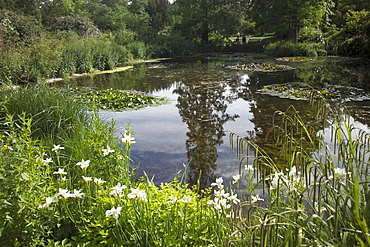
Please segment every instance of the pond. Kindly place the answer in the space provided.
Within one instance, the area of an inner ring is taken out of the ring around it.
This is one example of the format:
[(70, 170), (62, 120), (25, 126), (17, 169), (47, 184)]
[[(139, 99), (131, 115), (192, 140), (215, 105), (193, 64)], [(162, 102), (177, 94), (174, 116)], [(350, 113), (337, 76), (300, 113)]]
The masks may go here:
[[(71, 87), (84, 86), (100, 89), (108, 88), (141, 91), (149, 94), (168, 98), (168, 104), (136, 110), (119, 112), (101, 111), (100, 116), (108, 121), (113, 118), (117, 125), (117, 135), (122, 134), (125, 126), (129, 124), (135, 133), (136, 143), (132, 145), (131, 153), (132, 163), (137, 169), (139, 177), (145, 172), (157, 184), (171, 181), (177, 173), (186, 169), (187, 181), (194, 185), (199, 178), (203, 187), (207, 186), (221, 176), (228, 182), (239, 172), (240, 158), (237, 152), (230, 145), (230, 133), (234, 133), (238, 136), (254, 138), (262, 141), (270, 130), (275, 110), (285, 111), (291, 104), (298, 110), (305, 121), (310, 121), (315, 124), (310, 105), (307, 101), (286, 99), (259, 93), (258, 90), (267, 85), (291, 82), (302, 82), (324, 89), (330, 84), (361, 89), (366, 94), (370, 92), (370, 82), (369, 61), (357, 59), (326, 57), (300, 62), (278, 61), (274, 59), (253, 57), (247, 54), (211, 54), (184, 60), (169, 60), (160, 62), (136, 64), (133, 69), (121, 72), (83, 77), (66, 81), (62, 83)], [(370, 101), (363, 97), (361, 101), (348, 100), (348, 95), (334, 99), (332, 104), (347, 108), (355, 125), (368, 132), (370, 124)], [(248, 71), (229, 68), (232, 66), (253, 63), (268, 63), (287, 65), (293, 69), (275, 72)], [(263, 141), (260, 144), (273, 155), (276, 148)], [(245, 154), (254, 157), (252, 152)]]

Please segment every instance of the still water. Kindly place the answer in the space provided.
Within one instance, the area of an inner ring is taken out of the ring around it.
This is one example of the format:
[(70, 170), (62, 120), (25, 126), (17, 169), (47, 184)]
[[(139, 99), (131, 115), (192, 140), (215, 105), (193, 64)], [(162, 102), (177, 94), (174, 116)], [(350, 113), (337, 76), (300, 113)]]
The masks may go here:
[[(285, 111), (291, 104), (297, 109), (305, 121), (314, 121), (311, 111), (311, 107), (307, 101), (297, 101), (260, 94), (256, 91), (265, 85), (290, 82), (303, 82), (322, 87), (329, 84), (360, 88), (370, 93), (370, 84), (369, 61), (344, 58), (318, 58), (312, 61), (302, 62), (282, 62), (265, 58), (255, 58), (249, 55), (233, 54), (218, 54), (180, 61), (172, 60), (153, 63), (137, 64), (132, 70), (75, 79), (64, 82), (70, 86), (87, 86), (99, 89), (111, 88), (116, 89), (141, 91), (149, 94), (168, 98), (168, 104), (136, 110), (120, 112), (101, 111), (100, 116), (108, 121), (113, 118), (117, 125), (117, 135), (123, 134), (125, 125), (129, 124), (135, 133), (136, 143), (132, 145), (131, 155), (132, 163), (137, 169), (139, 176), (145, 171), (156, 184), (171, 181), (175, 175), (186, 167), (187, 182), (195, 183), (200, 176), (203, 187), (208, 185), (221, 176), (227, 181), (239, 172), (240, 160), (236, 152), (230, 145), (229, 134), (234, 133), (240, 137), (261, 138), (270, 130), (274, 113), (278, 110)], [(334, 103), (348, 109), (356, 126), (369, 132), (370, 120), (370, 101), (351, 102), (341, 99)], [(230, 65), (246, 64), (253, 62), (268, 62), (288, 65), (295, 69), (282, 72), (253, 72), (229, 69)], [(243, 154), (253, 157), (253, 152)]]

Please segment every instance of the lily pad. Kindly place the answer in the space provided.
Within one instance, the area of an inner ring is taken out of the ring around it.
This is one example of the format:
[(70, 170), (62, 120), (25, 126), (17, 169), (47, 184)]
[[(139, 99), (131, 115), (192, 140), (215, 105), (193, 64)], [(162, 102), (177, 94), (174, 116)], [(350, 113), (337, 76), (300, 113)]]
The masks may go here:
[(299, 56), (297, 57), (285, 57), (277, 58), (275, 59), (279, 61), (290, 62), (301, 62), (314, 60), (312, 58)]
[(132, 91), (128, 91), (109, 89), (100, 90), (86, 89), (76, 89), (73, 91), (77, 92), (77, 99), (84, 103), (88, 104), (92, 109), (96, 109), (96, 108), (105, 110), (120, 111), (134, 109), (142, 108), (148, 106), (158, 105), (167, 102), (166, 98), (154, 97), (156, 96), (147, 95), (141, 92)]
[(322, 98), (335, 100), (342, 101), (359, 101), (370, 100), (370, 94), (362, 89), (358, 88), (341, 86), (333, 85), (327, 85), (323, 88), (314, 88), (308, 84), (304, 83), (296, 82), (290, 82), (292, 83), (266, 85), (261, 89), (257, 90), (258, 93), (267, 95), (296, 100), (308, 100), (314, 98)]
[(248, 63), (250, 64), (236, 65), (230, 66), (227, 68), (241, 70), (253, 71), (266, 72), (270, 72), (283, 71), (292, 69), (294, 69), (290, 67), (285, 65), (281, 65), (269, 63)]

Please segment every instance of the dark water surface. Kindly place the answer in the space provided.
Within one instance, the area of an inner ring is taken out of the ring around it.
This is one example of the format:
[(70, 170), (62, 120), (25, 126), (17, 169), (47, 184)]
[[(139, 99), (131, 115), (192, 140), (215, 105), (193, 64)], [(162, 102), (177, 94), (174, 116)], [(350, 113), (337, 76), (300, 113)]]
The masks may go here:
[[(311, 107), (308, 102), (291, 100), (255, 93), (265, 85), (290, 82), (304, 82), (323, 87), (328, 83), (344, 86), (361, 88), (370, 93), (370, 66), (368, 61), (355, 59), (333, 58), (319, 58), (313, 61), (295, 63), (289, 62), (280, 62), (270, 59), (256, 59), (249, 55), (217, 54), (185, 61), (172, 60), (159, 63), (150, 63), (135, 65), (134, 69), (127, 71), (81, 78), (64, 82), (73, 86), (83, 85), (99, 89), (107, 88), (142, 91), (154, 95), (169, 98), (168, 104), (131, 111), (117, 112), (101, 111), (100, 116), (109, 121), (113, 118), (117, 124), (117, 135), (123, 133), (125, 125), (130, 124), (137, 140), (132, 146), (131, 155), (133, 165), (138, 167), (139, 175), (144, 171), (158, 183), (171, 181), (178, 171), (183, 171), (183, 165), (187, 166), (187, 174), (189, 183), (195, 183), (201, 171), (202, 184), (207, 185), (220, 176), (230, 179), (239, 172), (240, 161), (236, 153), (231, 147), (229, 141), (229, 133), (234, 133), (242, 137), (260, 137), (266, 135), (272, 125), (273, 114), (277, 110), (285, 111), (291, 104), (298, 110), (305, 121), (314, 121)], [(355, 125), (368, 132), (370, 124), (370, 101), (342, 103), (350, 110)], [(296, 69), (274, 73), (241, 71), (226, 68), (230, 65), (245, 64), (253, 62), (269, 62), (288, 65)], [(252, 152), (246, 155), (254, 156)]]

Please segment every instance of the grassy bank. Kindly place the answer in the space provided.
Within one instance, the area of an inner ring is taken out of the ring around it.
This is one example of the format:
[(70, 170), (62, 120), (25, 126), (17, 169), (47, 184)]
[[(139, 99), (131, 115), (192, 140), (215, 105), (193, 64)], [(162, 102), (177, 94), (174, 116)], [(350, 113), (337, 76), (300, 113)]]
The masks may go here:
[[(287, 160), (287, 170), (278, 170), (273, 160), (250, 140), (233, 136), (231, 140), (241, 155), (240, 173), (234, 175), (234, 184), (226, 185), (220, 177), (200, 195), (186, 185), (184, 177), (174, 178), (173, 182), (156, 186), (147, 178), (137, 178), (130, 164), (130, 147), (135, 144), (133, 126), (126, 126), (119, 137), (113, 135), (115, 126), (105, 124), (93, 113), (89, 113), (68, 92), (52, 90), (45, 85), (37, 88), (19, 89), (2, 93), (1, 124), (2, 146), (0, 150), (0, 246), (366, 246), (370, 244), (369, 226), (370, 222), (369, 189), (369, 133), (357, 130), (345, 119), (329, 114), (333, 118), (321, 120), (333, 128), (334, 149), (329, 147), (310, 125), (302, 122), (298, 113), (292, 108), (284, 112), (279, 112), (274, 128), (278, 143)], [(255, 152), (255, 158), (243, 156), (242, 152), (246, 147)], [(316, 114), (322, 116), (322, 110), (331, 110), (323, 103)], [(241, 186), (242, 179), (247, 181), (246, 187)]]

